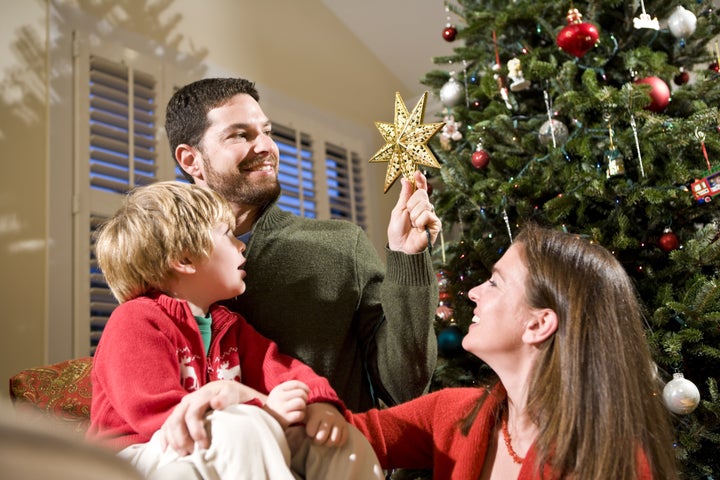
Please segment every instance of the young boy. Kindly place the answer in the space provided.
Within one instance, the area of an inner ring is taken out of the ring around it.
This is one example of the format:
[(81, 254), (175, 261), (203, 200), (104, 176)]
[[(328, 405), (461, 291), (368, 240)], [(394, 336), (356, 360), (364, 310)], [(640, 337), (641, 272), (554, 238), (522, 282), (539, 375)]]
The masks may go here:
[(343, 419), (344, 406), (326, 380), (300, 361), (281, 354), (274, 343), (257, 333), (243, 318), (215, 303), (245, 292), (244, 245), (233, 234), (235, 218), (227, 202), (215, 192), (199, 186), (174, 182), (161, 182), (132, 190), (117, 213), (99, 230), (95, 254), (109, 286), (121, 304), (112, 313), (95, 354), (92, 376), (93, 392), (89, 438), (102, 441), (116, 449), (145, 476), (156, 476), (179, 464), (201, 478), (252, 479), (293, 479), (295, 474), (310, 478), (382, 478), (382, 472), (367, 440)]

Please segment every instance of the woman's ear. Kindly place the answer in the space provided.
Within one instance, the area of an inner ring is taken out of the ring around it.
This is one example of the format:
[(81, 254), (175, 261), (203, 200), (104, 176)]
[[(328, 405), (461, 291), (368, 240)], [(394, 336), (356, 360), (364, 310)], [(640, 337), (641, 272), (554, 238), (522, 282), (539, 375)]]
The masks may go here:
[(196, 269), (192, 261), (187, 258), (180, 260), (172, 260), (170, 263), (171, 268), (178, 273), (183, 274), (191, 274), (195, 273)]
[(548, 308), (542, 309), (533, 309), (531, 312), (531, 317), (526, 326), (522, 338), (525, 343), (536, 345), (542, 343), (549, 338), (556, 332), (558, 325), (558, 320), (556, 312)]
[(201, 160), (199, 157), (197, 149), (187, 144), (179, 144), (176, 148), (175, 153), (175, 157), (178, 163), (183, 170), (192, 177), (202, 179), (203, 171), (202, 172)]

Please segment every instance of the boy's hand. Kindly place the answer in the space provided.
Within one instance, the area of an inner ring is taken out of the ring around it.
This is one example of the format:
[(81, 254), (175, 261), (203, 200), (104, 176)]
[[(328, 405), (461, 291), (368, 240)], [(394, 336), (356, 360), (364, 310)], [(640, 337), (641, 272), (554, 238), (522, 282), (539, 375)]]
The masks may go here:
[(226, 380), (217, 380), (209, 383), (197, 390), (186, 395), (175, 408), (162, 425), (161, 430), (163, 435), (162, 442), (163, 451), (169, 446), (182, 456), (192, 453), (196, 441), (201, 448), (208, 448), (210, 444), (210, 438), (205, 427), (205, 419), (208, 411), (213, 409), (219, 410), (234, 404), (245, 403), (255, 398), (264, 401), (266, 396), (238, 382)]
[(401, 179), (402, 188), (397, 202), (391, 213), (388, 229), (388, 245), (391, 250), (412, 254), (420, 252), (428, 247), (428, 231), (430, 235), (430, 241), (434, 242), (441, 229), (441, 221), (434, 212), (434, 208), (428, 197), (427, 188), (427, 181), (425, 177), (419, 170), (414, 173), (414, 185), (403, 177)]
[(264, 407), (281, 425), (284, 430), (292, 424), (300, 422), (305, 418), (309, 387), (302, 382), (295, 380), (291, 380), (282, 383), (273, 388), (269, 394)]
[(341, 414), (333, 404), (319, 402), (307, 405), (306, 424), (306, 434), (313, 439), (315, 444), (329, 446), (342, 446), (347, 440), (349, 433), (349, 425)]

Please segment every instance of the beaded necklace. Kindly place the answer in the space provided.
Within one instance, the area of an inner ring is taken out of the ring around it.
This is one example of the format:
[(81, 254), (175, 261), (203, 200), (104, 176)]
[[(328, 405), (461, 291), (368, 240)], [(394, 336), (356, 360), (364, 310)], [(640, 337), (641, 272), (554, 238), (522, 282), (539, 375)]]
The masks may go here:
[(524, 460), (524, 457), (520, 457), (516, 452), (512, 446), (510, 434), (508, 430), (507, 411), (502, 415), (501, 428), (505, 444), (508, 452), (513, 460), (515, 464), (522, 464)]

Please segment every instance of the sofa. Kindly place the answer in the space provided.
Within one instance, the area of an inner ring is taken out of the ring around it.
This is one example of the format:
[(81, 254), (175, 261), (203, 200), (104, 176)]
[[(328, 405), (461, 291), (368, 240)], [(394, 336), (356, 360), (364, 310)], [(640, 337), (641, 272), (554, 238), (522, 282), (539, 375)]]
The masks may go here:
[(11, 377), (9, 383), (9, 394), (15, 411), (38, 423), (49, 421), (62, 424), (69, 430), (78, 434), (83, 434), (89, 426), (92, 391), (91, 377), (92, 357), (81, 357), (53, 364), (26, 369)]

